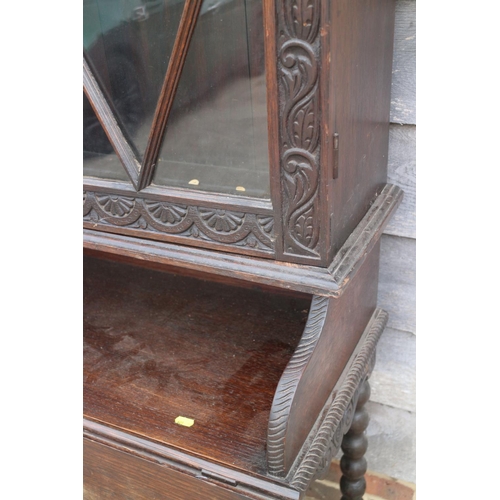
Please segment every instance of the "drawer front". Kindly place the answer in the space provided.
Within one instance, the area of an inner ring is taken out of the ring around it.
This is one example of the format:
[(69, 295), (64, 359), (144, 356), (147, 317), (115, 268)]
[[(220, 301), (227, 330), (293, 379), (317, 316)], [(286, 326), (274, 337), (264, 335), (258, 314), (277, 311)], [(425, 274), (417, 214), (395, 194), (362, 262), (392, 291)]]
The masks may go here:
[(135, 500), (242, 500), (253, 497), (243, 496), (226, 488), (149, 461), (84, 438), (84, 500), (103, 500), (112, 499)]

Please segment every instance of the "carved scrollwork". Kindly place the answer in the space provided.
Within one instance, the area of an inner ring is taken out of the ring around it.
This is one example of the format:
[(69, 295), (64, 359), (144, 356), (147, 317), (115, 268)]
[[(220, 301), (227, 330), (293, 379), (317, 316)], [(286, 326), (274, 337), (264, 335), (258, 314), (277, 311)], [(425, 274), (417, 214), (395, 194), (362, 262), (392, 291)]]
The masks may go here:
[(153, 237), (162, 234), (174, 235), (185, 238), (241, 247), (246, 247), (264, 253), (274, 253), (274, 217), (203, 207), (199, 207), (127, 196), (88, 192), (84, 193), (84, 222), (92, 224), (91, 228), (115, 226), (136, 231), (144, 232), (144, 237)]
[(283, 28), (278, 53), (278, 63), (281, 121), (281, 170), (284, 250), (285, 254), (314, 257), (319, 257), (318, 247), (320, 226), (319, 213), (319, 168), (320, 140), (319, 92), (318, 81), (320, 7), (319, 0), (283, 0)]

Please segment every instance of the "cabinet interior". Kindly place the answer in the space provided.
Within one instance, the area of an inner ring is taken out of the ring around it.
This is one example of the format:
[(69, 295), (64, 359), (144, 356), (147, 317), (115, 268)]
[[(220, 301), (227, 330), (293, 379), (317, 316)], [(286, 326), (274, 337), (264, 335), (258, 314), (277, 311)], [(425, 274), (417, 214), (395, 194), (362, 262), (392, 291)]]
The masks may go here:
[[(234, 468), (266, 474), (266, 437), (270, 409), (278, 382), (302, 335), (311, 303), (310, 296), (277, 293), (255, 287), (243, 287), (106, 260), (87, 255), (84, 259), (84, 417)], [(194, 425), (187, 427), (174, 423), (178, 416), (194, 419)]]

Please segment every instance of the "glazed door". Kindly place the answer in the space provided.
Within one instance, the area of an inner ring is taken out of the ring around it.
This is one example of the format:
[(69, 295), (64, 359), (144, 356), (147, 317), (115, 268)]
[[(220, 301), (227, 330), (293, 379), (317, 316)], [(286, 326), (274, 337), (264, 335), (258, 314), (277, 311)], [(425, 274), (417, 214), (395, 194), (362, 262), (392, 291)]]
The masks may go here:
[[(307, 60), (307, 38), (316, 37), (319, 24), (312, 9), (312, 26), (297, 33), (297, 22), (310, 23), (310, 7), (301, 13), (293, 3), (288, 19), (281, 8), (267, 0), (99, 0), (84, 0), (84, 91), (83, 114), (84, 226), (96, 230), (126, 234), (233, 252), (294, 261), (318, 262), (321, 258), (319, 248), (319, 212), (317, 204), (319, 180), (319, 115), (317, 108), (318, 69)], [(287, 29), (276, 38), (276, 21)]]

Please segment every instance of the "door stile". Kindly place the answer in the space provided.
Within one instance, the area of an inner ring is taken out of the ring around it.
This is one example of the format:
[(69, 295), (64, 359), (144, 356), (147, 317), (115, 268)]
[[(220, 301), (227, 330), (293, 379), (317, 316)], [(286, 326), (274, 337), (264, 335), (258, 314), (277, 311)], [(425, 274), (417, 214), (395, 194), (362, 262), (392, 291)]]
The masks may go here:
[(278, 35), (275, 0), (263, 0), (263, 7), (265, 62), (267, 97), (268, 125), (269, 164), (270, 172), (270, 192), (274, 215), (274, 231), (276, 259), (283, 260), (283, 240), (282, 213), (281, 176), (279, 138), (279, 128), (280, 112), (277, 69), (276, 60), (276, 47)]
[(124, 135), (110, 106), (90, 68), (90, 67), (84, 56), (83, 59), (83, 89), (96, 115), (129, 177), (135, 189), (137, 190), (140, 169), (140, 165), (130, 145)]

